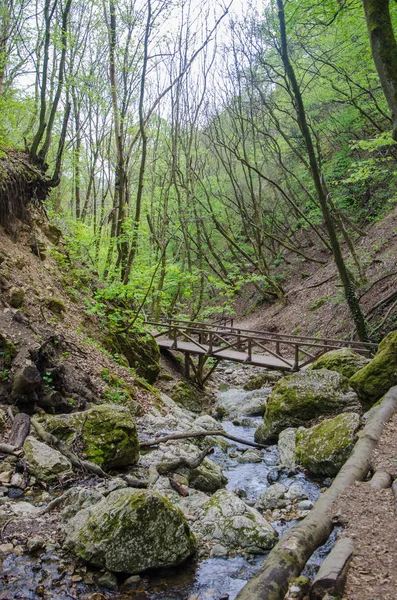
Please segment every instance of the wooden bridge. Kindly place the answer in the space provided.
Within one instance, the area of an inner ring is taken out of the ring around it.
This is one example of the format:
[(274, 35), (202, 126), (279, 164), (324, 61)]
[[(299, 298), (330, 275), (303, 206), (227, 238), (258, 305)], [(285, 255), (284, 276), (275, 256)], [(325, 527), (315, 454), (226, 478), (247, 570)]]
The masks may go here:
[[(192, 369), (196, 383), (202, 387), (222, 359), (286, 372), (295, 372), (315, 361), (321, 355), (331, 350), (347, 347), (361, 354), (370, 355), (376, 351), (378, 344), (315, 337), (287, 335), (265, 331), (258, 331), (233, 327), (233, 319), (221, 319), (212, 323), (183, 321), (176, 319), (166, 319), (159, 322), (145, 321), (154, 328), (154, 335), (160, 348), (183, 353), (185, 357), (185, 374), (188, 378)], [(212, 358), (210, 369), (204, 372), (205, 364)], [(198, 356), (197, 364), (192, 361), (192, 355)]]

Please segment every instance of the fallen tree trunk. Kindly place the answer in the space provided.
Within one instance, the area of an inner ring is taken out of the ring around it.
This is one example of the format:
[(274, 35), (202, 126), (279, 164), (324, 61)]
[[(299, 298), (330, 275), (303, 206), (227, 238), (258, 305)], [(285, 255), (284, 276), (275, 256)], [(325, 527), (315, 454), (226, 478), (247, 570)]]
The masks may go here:
[(21, 448), (23, 445), (27, 436), (29, 435), (30, 429), (30, 418), (27, 414), (23, 413), (19, 413), (14, 416), (12, 427), (8, 440), (8, 444), (17, 448)]
[(330, 510), (333, 503), (345, 489), (357, 481), (363, 480), (368, 473), (372, 453), (381, 436), (385, 424), (397, 410), (397, 386), (394, 386), (384, 397), (380, 405), (376, 407), (360, 436), (350, 457), (340, 471), (329, 489), (320, 497), (307, 517), (297, 525), (285, 533), (270, 553), (261, 569), (246, 585), (237, 596), (237, 600), (279, 600), (283, 599), (287, 591), (289, 583), (300, 574), (307, 561), (316, 548), (325, 543), (332, 530), (332, 523)]
[(166, 442), (172, 440), (195, 438), (198, 438), (208, 436), (220, 436), (233, 441), (250, 446), (263, 449), (268, 447), (268, 446), (253, 442), (228, 434), (221, 430), (216, 431), (204, 431), (188, 432), (171, 434), (163, 437), (145, 441), (140, 441), (140, 447), (143, 448), (158, 445)]
[(386, 489), (391, 487), (393, 479), (391, 474), (385, 470), (377, 470), (374, 474), (370, 482), (370, 486), (375, 489)]
[(37, 433), (46, 443), (56, 447), (62, 454), (68, 458), (73, 465), (84, 470), (84, 469), (106, 479), (109, 476), (97, 465), (88, 461), (82, 460), (76, 455), (68, 449), (66, 445), (57, 438), (45, 430), (43, 426), (35, 418), (31, 418), (31, 422)]
[(22, 454), (22, 450), (18, 452), (18, 448), (9, 444), (1, 443), (0, 444), (0, 453), (7, 454), (9, 454), (17, 456), (20, 454)]
[(310, 600), (323, 600), (327, 593), (332, 597), (342, 597), (346, 581), (348, 568), (353, 554), (354, 548), (353, 541), (348, 538), (343, 538), (337, 541), (331, 552), (322, 564), (310, 590)]

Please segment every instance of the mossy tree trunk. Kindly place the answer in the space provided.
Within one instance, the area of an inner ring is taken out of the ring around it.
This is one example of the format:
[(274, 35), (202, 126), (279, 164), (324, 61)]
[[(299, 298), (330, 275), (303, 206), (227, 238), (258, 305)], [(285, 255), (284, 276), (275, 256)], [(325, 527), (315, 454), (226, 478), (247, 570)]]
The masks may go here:
[(327, 195), (323, 185), (319, 166), (307, 118), (300, 87), (296, 77), (294, 69), (289, 57), (283, 0), (277, 0), (279, 26), (281, 46), (280, 51), (282, 61), (287, 78), (291, 87), (291, 94), (296, 110), (298, 123), (304, 140), (309, 161), (311, 174), (330, 241), (334, 258), (344, 290), (345, 297), (360, 341), (367, 342), (368, 338), (366, 324), (347, 269), (344, 260), (334, 223), (328, 204)]
[(363, 4), (371, 47), (373, 59), (377, 70), (382, 88), (388, 104), (391, 116), (393, 128), (393, 139), (397, 141), (397, 45), (392, 25), (389, 7), (389, 0), (363, 0)]

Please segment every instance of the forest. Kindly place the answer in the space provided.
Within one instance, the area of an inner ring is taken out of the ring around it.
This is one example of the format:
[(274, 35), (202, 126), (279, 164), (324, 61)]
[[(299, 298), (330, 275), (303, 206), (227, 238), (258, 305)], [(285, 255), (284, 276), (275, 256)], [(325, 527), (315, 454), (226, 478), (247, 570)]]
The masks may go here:
[(366, 280), (367, 258), (356, 244), (366, 227), (389, 212), (395, 203), (396, 151), (393, 135), (396, 116), (397, 49), (393, 31), (397, 8), (390, 2), (335, 0), (247, 4), (185, 0), (113, 0), (98, 2), (79, 0), (2, 0), (0, 12), (1, 195), (3, 222), (8, 213), (17, 215), (33, 197), (68, 232), (69, 252), (89, 272), (94, 272), (107, 284), (96, 295), (92, 310), (100, 314), (107, 300), (116, 298), (124, 310), (120, 320), (150, 313), (156, 321), (161, 315), (203, 319), (233, 311), (234, 298), (249, 285), (259, 303), (287, 302), (284, 286), (292, 269), (299, 269), (299, 260), (322, 265), (332, 253), (358, 337), (365, 342), (371, 337), (355, 292)]
[(0, 0), (0, 600), (43, 600), (395, 600), (397, 541), (397, 168), (397, 3), (383, 0)]

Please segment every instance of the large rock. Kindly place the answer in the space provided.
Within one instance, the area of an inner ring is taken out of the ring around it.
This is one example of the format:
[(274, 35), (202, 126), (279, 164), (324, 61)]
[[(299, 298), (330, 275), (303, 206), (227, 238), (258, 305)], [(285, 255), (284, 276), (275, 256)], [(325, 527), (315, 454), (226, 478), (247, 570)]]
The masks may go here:
[(268, 397), (271, 391), (271, 388), (263, 388), (259, 390), (247, 391), (240, 389), (232, 389), (221, 392), (218, 395), (215, 408), (215, 412), (220, 415), (223, 416), (235, 417), (241, 415), (248, 416), (263, 415), (265, 411), (266, 403)]
[(139, 460), (139, 443), (135, 423), (130, 411), (126, 408), (114, 405), (99, 405), (86, 411), (64, 415), (48, 415), (41, 419), (46, 430), (65, 442), (71, 448), (78, 446), (87, 459), (99, 465), (104, 469), (108, 469), (132, 465)]
[(113, 354), (123, 354), (126, 358), (130, 367), (135, 369), (138, 375), (146, 379), (149, 383), (153, 383), (158, 377), (160, 370), (160, 352), (159, 347), (155, 339), (149, 332), (141, 331), (130, 331), (126, 334), (120, 333), (109, 335), (103, 340), (104, 347)]
[(159, 494), (143, 491), (135, 491), (131, 489), (122, 489), (113, 492), (93, 506), (81, 511), (66, 524), (67, 536), (65, 542), (66, 547), (87, 562), (95, 566), (104, 567), (110, 571), (132, 574), (137, 574), (148, 569), (178, 565), (194, 553), (196, 546), (195, 539), (182, 512)]
[(285, 496), (287, 489), (283, 484), (278, 483), (274, 483), (259, 497), (255, 505), (258, 508), (265, 510), (273, 510), (277, 508), (282, 508), (286, 506), (288, 502)]
[(23, 448), (26, 462), (29, 472), (41, 481), (47, 481), (56, 480), (59, 474), (71, 473), (72, 470), (70, 461), (58, 451), (30, 436), (26, 438)]
[(355, 373), (366, 365), (369, 361), (369, 359), (347, 348), (340, 348), (342, 349), (333, 350), (326, 353), (321, 356), (311, 365), (310, 369), (314, 370), (321, 369), (326, 369), (331, 371), (335, 371), (348, 378), (349, 378)]
[(211, 545), (220, 544), (229, 550), (234, 549), (240, 549), (255, 554), (262, 554), (274, 546), (278, 538), (278, 534), (259, 512), (247, 505), (231, 491), (225, 490), (219, 490), (199, 508), (196, 514), (197, 519), (192, 527), (199, 539)]
[(176, 403), (180, 405), (184, 408), (190, 411), (195, 412), (201, 412), (202, 408), (202, 402), (200, 397), (196, 389), (191, 385), (183, 381), (179, 381), (174, 387), (171, 392), (171, 397)]
[(335, 476), (348, 458), (353, 448), (356, 438), (356, 434), (360, 424), (360, 418), (358, 414), (354, 413), (344, 413), (332, 419), (328, 419), (317, 425), (309, 429), (300, 428), (296, 434), (296, 463), (306, 468), (312, 475), (321, 476)]
[(393, 386), (397, 384), (397, 331), (393, 331), (383, 339), (374, 358), (368, 364), (353, 375), (350, 379), (350, 384), (357, 393), (365, 408), (369, 408), (378, 400)]
[(263, 423), (256, 429), (255, 438), (257, 442), (264, 443), (275, 440), (282, 430), (289, 427), (298, 427), (306, 424), (313, 419), (323, 416), (335, 415), (344, 412), (351, 411), (360, 412), (361, 408), (355, 393), (350, 389), (348, 380), (339, 373), (322, 369), (311, 371), (302, 371), (286, 377), (278, 382), (268, 399)]

